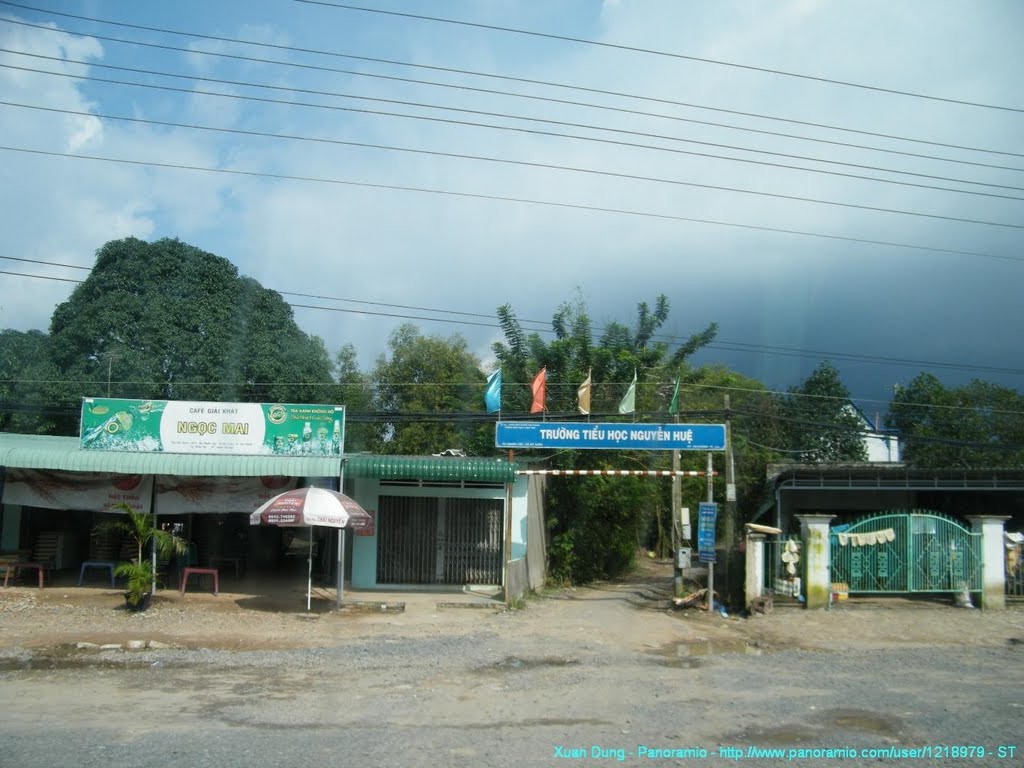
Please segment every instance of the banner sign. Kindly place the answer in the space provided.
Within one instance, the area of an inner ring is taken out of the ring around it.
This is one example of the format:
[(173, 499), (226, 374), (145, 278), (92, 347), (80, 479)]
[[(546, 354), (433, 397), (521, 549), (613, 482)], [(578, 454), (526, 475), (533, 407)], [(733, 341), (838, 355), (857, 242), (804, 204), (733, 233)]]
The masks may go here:
[(296, 488), (298, 483), (297, 478), (271, 476), (261, 477), (236, 477), (232, 478), (179, 476), (161, 475), (156, 480), (156, 512), (161, 515), (172, 514), (234, 513), (241, 512), (250, 513), (278, 494)]
[(84, 473), (11, 468), (7, 470), (2, 499), (2, 503), (47, 509), (107, 512), (117, 504), (126, 504), (136, 511), (149, 513), (151, 509), (153, 475), (131, 475), (108, 473)]
[(82, 405), (81, 428), (81, 448), (86, 449), (146, 452), (260, 455), (303, 455), (340, 456), (344, 445), (344, 407), (329, 405), (229, 403), (209, 402), (85, 398)]
[(716, 559), (715, 549), (716, 541), (716, 521), (718, 505), (714, 503), (700, 503), (698, 510), (698, 558), (700, 562), (715, 563)]
[(716, 451), (725, 450), (725, 424), (656, 424), (634, 423), (540, 422), (499, 421), (496, 426), (496, 446), (502, 448), (552, 448), (638, 450), (685, 450)]

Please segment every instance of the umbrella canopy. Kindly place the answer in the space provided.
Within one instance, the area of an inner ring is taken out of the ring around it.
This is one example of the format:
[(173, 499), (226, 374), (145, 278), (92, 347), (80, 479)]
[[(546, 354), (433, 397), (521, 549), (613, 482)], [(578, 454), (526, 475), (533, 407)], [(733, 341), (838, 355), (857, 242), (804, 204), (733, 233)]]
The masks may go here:
[[(337, 602), (340, 607), (343, 587), (343, 574), (344, 528), (363, 528), (371, 524), (373, 518), (355, 500), (339, 492), (313, 487), (306, 487), (281, 493), (263, 504), (250, 515), (250, 525), (270, 525), (282, 527), (321, 526), (339, 529), (338, 557), (338, 587)], [(310, 608), (312, 587), (312, 535), (308, 563), (307, 592), (307, 612)]]
[(306, 487), (285, 492), (274, 497), (262, 505), (250, 515), (250, 525), (303, 526), (322, 526), (338, 528), (362, 528), (370, 524), (372, 518), (355, 500), (339, 492), (313, 487)]

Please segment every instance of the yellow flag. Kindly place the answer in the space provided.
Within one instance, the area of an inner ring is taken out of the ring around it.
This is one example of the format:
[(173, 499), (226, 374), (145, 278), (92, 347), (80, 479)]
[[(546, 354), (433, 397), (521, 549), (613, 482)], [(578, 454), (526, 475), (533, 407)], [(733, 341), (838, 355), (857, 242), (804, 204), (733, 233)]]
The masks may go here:
[(578, 389), (578, 409), (581, 414), (590, 414), (591, 402), (591, 371), (588, 371), (588, 376)]

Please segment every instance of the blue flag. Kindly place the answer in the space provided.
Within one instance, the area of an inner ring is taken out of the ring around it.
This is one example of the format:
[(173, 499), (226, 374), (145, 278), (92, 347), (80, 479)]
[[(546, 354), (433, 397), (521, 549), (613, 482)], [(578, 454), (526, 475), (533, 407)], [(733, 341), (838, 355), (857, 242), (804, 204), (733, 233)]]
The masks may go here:
[(499, 412), (501, 409), (501, 390), (502, 380), (501, 369), (499, 368), (488, 377), (484, 398), (487, 412), (490, 413)]

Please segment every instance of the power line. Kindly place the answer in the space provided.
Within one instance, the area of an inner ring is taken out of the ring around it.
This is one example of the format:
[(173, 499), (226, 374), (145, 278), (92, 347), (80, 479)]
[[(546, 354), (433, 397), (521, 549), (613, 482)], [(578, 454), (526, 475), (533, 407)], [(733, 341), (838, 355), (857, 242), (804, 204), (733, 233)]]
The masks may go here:
[(824, 239), (951, 254), (981, 257), (1016, 262), (1024, 262), (1024, 257), (1019, 257), (925, 246), (779, 228), (626, 209), (495, 195), (399, 185), (393, 185), (328, 178), (290, 175), (155, 162), (41, 150), (19, 147), (0, 146), (0, 150), (81, 160), (88, 160), (140, 166), (196, 171), (257, 178), (266, 178), (350, 186), (383, 190), (413, 192), (468, 199), (475, 199), (526, 204), (566, 209), (587, 211), (692, 223), (697, 223), (784, 234), (815, 237)]
[[(874, 206), (775, 193), (770, 192), (676, 180), (669, 181), (659, 180), (663, 183), (742, 194), (838, 207), (908, 216), (976, 225), (1017, 229), (1024, 229), (1024, 224), (973, 219), (898, 209), (892, 209)], [(69, 78), (121, 84), (147, 88), (152, 88), (228, 98), (245, 99), (272, 102), (277, 100), (178, 88), (152, 84), (143, 84), (86, 76), (54, 72), (0, 63), (0, 68), (5, 68)], [(380, 113), (369, 110), (281, 101), (292, 106), (307, 106), (370, 114), (386, 114), (436, 122), (474, 125), (479, 127), (483, 124), (467, 123), (423, 116), (401, 115), (394, 113)], [(506, 127), (505, 130), (539, 133), (545, 132)], [(217, 170), (221, 172), (241, 173), (236, 171), (190, 168), (194, 170)], [(114, 160), (94, 157), (88, 159), (105, 159), (118, 162), (133, 162), (124, 160)], [(520, 161), (498, 161), (519, 164), (527, 164)], [(650, 177), (643, 177), (649, 181), (660, 181)], [(276, 86), (258, 86), (256, 87), (279, 88)], [(626, 178), (631, 178), (624, 174), (616, 174)], [(296, 177), (278, 176), (278, 178), (294, 178)], [(84, 155), (72, 155), (76, 157), (89, 157)], [(221, 81), (229, 84), (233, 81)], [(283, 88), (283, 90), (297, 90)], [(177, 77), (185, 76), (171, 75)], [(631, 177), (637, 179), (641, 177)]]
[[(127, 23), (43, 9), (6, 0), (0, 0), (0, 4), (49, 14), (107, 25), (213, 41), (392, 65), (570, 90), (767, 120), (931, 146), (1012, 157), (1024, 157), (1024, 153), (1020, 153), (941, 142), (770, 115), (723, 108), (598, 88), (470, 70), (371, 57), (326, 50), (291, 46)], [(948, 162), (1019, 171), (1024, 169), (987, 164), (863, 145), (852, 144), (812, 137), (779, 133), (726, 124), (706, 123), (713, 126), (860, 149)], [(160, 45), (47, 28), (51, 31), (149, 46), (164, 47), (195, 53), (245, 59), (251, 58)], [(309, 65), (254, 58), (250, 59), (254, 61), (368, 76), (385, 77)], [(498, 95), (506, 95), (543, 100), (545, 97), (507, 92), (493, 91)], [(0, 19), (9, 23), (28, 24), (14, 19)], [(438, 86), (460, 88), (464, 86), (437, 83)], [(596, 108), (612, 108), (587, 104)], [(677, 117), (669, 119), (685, 120)]]
[[(754, 344), (722, 340), (707, 344), (705, 348), (774, 355), (844, 360), (854, 362), (994, 373), (1024, 375), (1024, 369), (973, 365), (822, 350), (812, 350), (781, 346)], [(493, 314), (459, 311), (303, 293), (274, 289), (283, 296), (293, 296), (453, 315), (486, 319), (493, 319)], [(483, 327), (500, 328), (500, 324), (495, 322), (483, 323), (383, 312), (371, 312), (363, 310), (290, 303), (293, 307), (398, 318), (451, 323)], [(725, 386), (708, 385), (684, 381), (683, 386), (727, 390), (843, 400), (847, 398)], [(90, 271), (91, 267), (38, 260), (9, 257), (0, 255), (0, 259), (11, 260)], [(553, 333), (544, 320), (517, 319), (521, 323), (541, 326), (540, 328), (526, 327), (527, 332)], [(4, 272), (6, 274), (43, 279), (68, 279), (22, 273)], [(657, 338), (675, 341), (680, 337), (666, 334), (653, 334)], [(861, 402), (889, 402), (860, 398), (855, 398)], [(592, 331), (599, 333), (607, 329), (597, 326)]]
[[(469, 160), (596, 175), (646, 182), (695, 186), (692, 182), (555, 164), (416, 148), (320, 137), (316, 137), (176, 122), (49, 107), (1, 100), (0, 105), (19, 108), (160, 126), (269, 138), (337, 145)], [(716, 159), (836, 176), (916, 188), (995, 198), (1024, 201), (1024, 197), (952, 188), (789, 165), (712, 154), (677, 150), (681, 153)], [(956, 179), (949, 179), (962, 183), (1024, 191), (1024, 187), (1015, 187)], [(922, 174), (910, 174), (932, 178), (944, 178)], [(904, 173), (887, 169), (880, 169), (888, 172)]]
[[(121, 43), (216, 57), (320, 71), (496, 95), (609, 111), (753, 133), (910, 157), (996, 169), (1024, 172), (1024, 168), (984, 163), (851, 143), (701, 120), (662, 113), (649, 112), (588, 102), (582, 102), (464, 85), (423, 80), (279, 60), (207, 51), (59, 29), (17, 20), (0, 18), (0, 22), (13, 23), (53, 32)], [(662, 137), (655, 134), (642, 134), (678, 141), (806, 160), (841, 166), (877, 170), (911, 176), (1012, 189), (1018, 188), (957, 179), (826, 159), (674, 137)], [(728, 110), (716, 110), (729, 113), (831, 129), (954, 149), (1020, 157), (1024, 154), (998, 151), (848, 129), (840, 127)], [(716, 108), (658, 99), (650, 100), (712, 111)], [(594, 90), (565, 85), (560, 87), (583, 90)], [(645, 100), (649, 98), (622, 94), (615, 94)], [(403, 66), (416, 67), (420, 65), (402, 62)], [(523, 116), (513, 116), (517, 119), (536, 120)], [(595, 127), (596, 130), (615, 130), (607, 127)], [(251, 45), (261, 45), (245, 41), (236, 41)], [(104, 66), (90, 61), (89, 66)], [(472, 72), (488, 78), (492, 75)], [(388, 60), (370, 60), (395, 63)]]
[[(344, 93), (189, 75), (98, 63), (0, 48), (0, 51), (28, 57), (162, 77), (375, 102), (583, 129), (741, 151), (757, 154), (895, 174), (905, 176), (1023, 192), (1024, 187), (997, 184), (862, 164), (830, 160), (816, 157), (684, 138), (675, 136), (582, 123), (463, 108), (420, 102), (366, 96)], [(232, 94), (58, 72), (1, 63), (1, 67), (55, 76), (143, 88), (304, 107), (368, 114), (377, 116), (419, 120), (552, 137), (736, 162), (964, 194), (975, 194), (1018, 200), (1023, 198), (936, 186), (801, 166), (604, 138), (464, 120), (455, 120), (419, 115), (281, 100), (241, 94)], [(417, 151), (363, 143), (333, 141), (358, 146)], [(111, 117), (117, 119), (147, 122), (141, 118)], [(986, 166), (1024, 172), (1024, 168)], [(287, 136), (295, 140), (331, 141)], [(29, 108), (47, 109), (17, 104)]]
[(841, 86), (953, 104), (1011, 112), (1024, 113), (1023, 108), (969, 101), (828, 78), (763, 67), (651, 49), (509, 27), (471, 22), (460, 20), (328, 2), (324, 0), (293, 0), (299, 3), (322, 6), (338, 9), (422, 20), (556, 40), (703, 63), (800, 79)]

